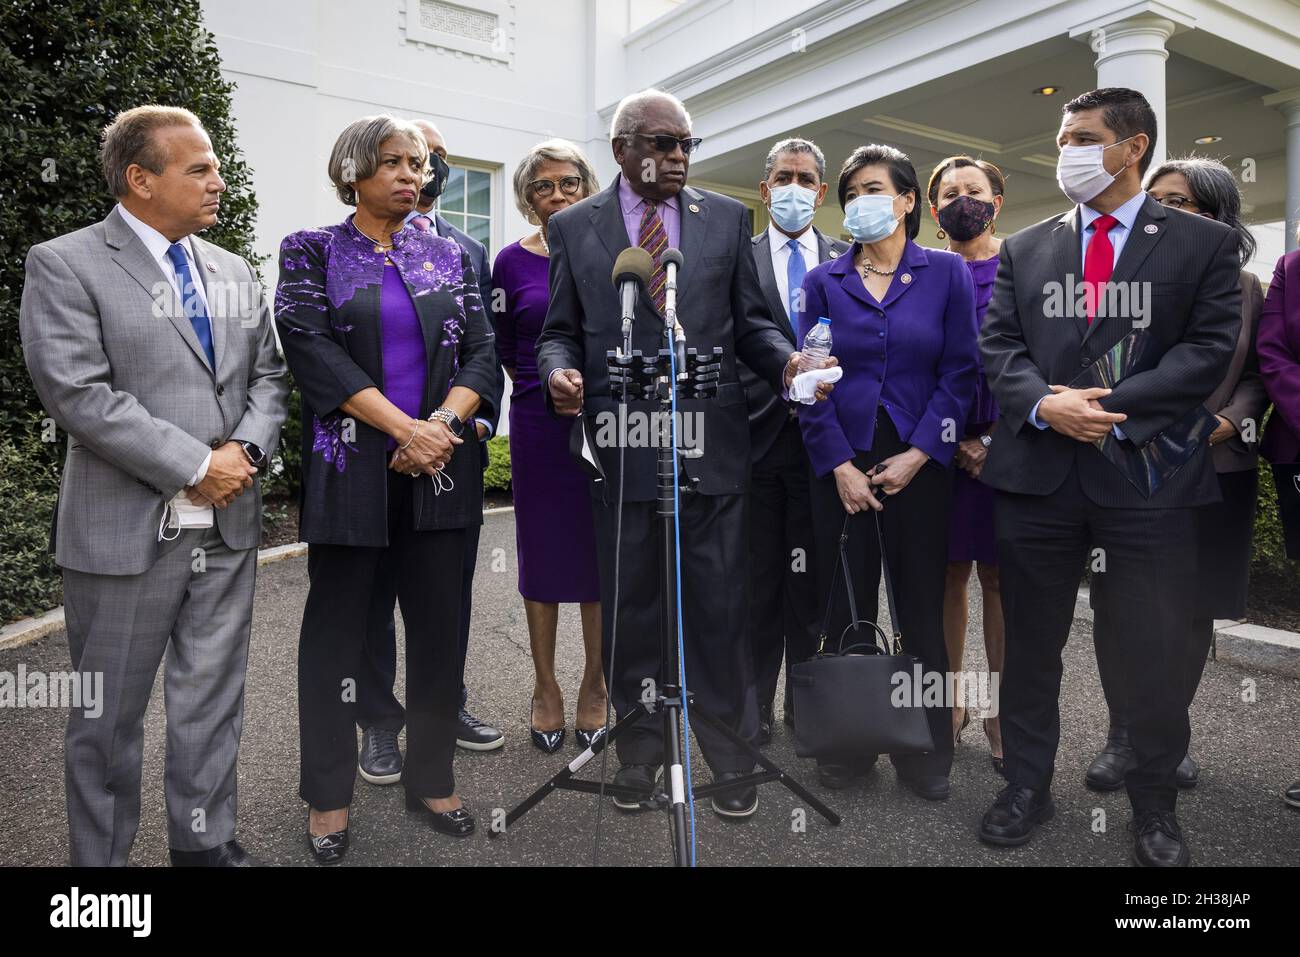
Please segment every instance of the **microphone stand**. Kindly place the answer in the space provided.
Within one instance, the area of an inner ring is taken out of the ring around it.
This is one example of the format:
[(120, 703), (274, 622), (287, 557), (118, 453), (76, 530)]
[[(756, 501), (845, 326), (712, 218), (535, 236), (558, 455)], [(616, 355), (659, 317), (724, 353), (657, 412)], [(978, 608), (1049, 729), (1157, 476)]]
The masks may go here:
[[(651, 701), (646, 694), (606, 734), (506, 814), (499, 830), (494, 821), (488, 837), (495, 839), (553, 791), (562, 790), (604, 794), (638, 801), (644, 809), (664, 809), (670, 813), (674, 866), (690, 865), (687, 841), (685, 780), (682, 759), (682, 707), (749, 755), (762, 770), (722, 783), (714, 782), (693, 787), (692, 801), (723, 791), (779, 781), (831, 824), (839, 825), (841, 817), (804, 788), (802, 784), (762, 754), (755, 745), (695, 701), (689, 690), (683, 696), (677, 635), (678, 608), (676, 526), (678, 494), (691, 494), (698, 479), (688, 479), (679, 487), (679, 480), (686, 477), (684, 462), (675, 472), (676, 456), (697, 458), (703, 449), (681, 450), (672, 440), (674, 395), (697, 399), (715, 398), (723, 355), (721, 347), (713, 347), (709, 355), (700, 357), (695, 349), (687, 349), (685, 333), (676, 317), (676, 265), (670, 263), (666, 270), (667, 282), (662, 331), (663, 345), (653, 357), (631, 349), (629, 324), (624, 324), (624, 349), (606, 351), (611, 396), (620, 402), (620, 422), (625, 423), (628, 400), (659, 400), (658, 420), (664, 430), (657, 443), (656, 515), (659, 525), (661, 682)], [(666, 776), (663, 785), (648, 798), (637, 788), (576, 778), (575, 774), (629, 727), (657, 711), (661, 716)], [(671, 365), (676, 364), (676, 377), (670, 374)]]

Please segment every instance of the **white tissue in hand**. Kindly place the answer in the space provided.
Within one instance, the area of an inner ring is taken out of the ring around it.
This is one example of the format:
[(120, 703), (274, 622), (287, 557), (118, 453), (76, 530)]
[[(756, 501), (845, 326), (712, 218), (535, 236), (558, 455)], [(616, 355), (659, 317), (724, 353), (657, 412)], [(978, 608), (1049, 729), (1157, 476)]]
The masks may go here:
[(835, 383), (843, 376), (843, 369), (837, 365), (828, 368), (811, 370), (797, 375), (793, 379), (789, 393), (792, 400), (805, 404), (814, 404), (817, 385), (822, 382)]

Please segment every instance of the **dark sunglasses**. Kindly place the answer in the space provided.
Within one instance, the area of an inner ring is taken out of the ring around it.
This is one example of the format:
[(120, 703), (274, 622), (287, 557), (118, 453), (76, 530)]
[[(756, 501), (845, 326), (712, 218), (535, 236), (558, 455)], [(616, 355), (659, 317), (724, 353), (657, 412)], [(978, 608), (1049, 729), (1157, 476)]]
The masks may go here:
[(580, 176), (572, 175), (563, 177), (557, 181), (539, 179), (531, 182), (527, 188), (536, 196), (543, 198), (551, 196), (557, 184), (563, 194), (569, 196), (576, 194), (581, 186), (582, 181)]
[(689, 157), (702, 143), (702, 137), (691, 137), (680, 139), (668, 134), (631, 133), (630, 136), (646, 138), (652, 140), (656, 151), (665, 154), (671, 153), (675, 148), (680, 147), (683, 153)]

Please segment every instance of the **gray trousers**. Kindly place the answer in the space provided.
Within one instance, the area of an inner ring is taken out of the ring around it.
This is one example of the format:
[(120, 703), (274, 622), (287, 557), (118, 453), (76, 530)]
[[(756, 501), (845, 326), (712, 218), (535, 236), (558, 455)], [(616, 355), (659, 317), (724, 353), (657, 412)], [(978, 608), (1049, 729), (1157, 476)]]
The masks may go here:
[(65, 743), (65, 769), (72, 866), (125, 866), (139, 825), (144, 716), (158, 669), (166, 652), (165, 678), (166, 740), (165, 786), (170, 848), (185, 851), (205, 850), (234, 839), (236, 814), (236, 769), (256, 567), (256, 549), (230, 550), (214, 528), (181, 531), (177, 539), (164, 545), (154, 566), (138, 576), (110, 576), (64, 570), (64, 603), (72, 666), (78, 672), (103, 674), (103, 713), (88, 718), (81, 708), (71, 711)]

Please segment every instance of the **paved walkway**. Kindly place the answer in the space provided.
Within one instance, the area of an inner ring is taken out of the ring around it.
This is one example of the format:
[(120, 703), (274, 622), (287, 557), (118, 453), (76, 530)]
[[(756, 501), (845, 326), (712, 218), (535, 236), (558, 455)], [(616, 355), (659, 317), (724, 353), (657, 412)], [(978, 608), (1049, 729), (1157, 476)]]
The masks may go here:
[[(795, 758), (788, 729), (779, 723), (768, 754), (804, 779), (844, 816), (837, 829), (808, 812), (806, 831), (794, 828), (801, 803), (780, 785), (764, 785), (759, 813), (744, 823), (724, 822), (698, 805), (698, 858), (700, 865), (884, 865), (1128, 865), (1127, 801), (1122, 792), (1099, 796), (1082, 786), (1082, 772), (1105, 733), (1105, 716), (1086, 621), (1080, 619), (1066, 651), (1062, 742), (1055, 790), (1059, 815), (1024, 849), (1008, 851), (983, 847), (975, 838), (975, 825), (1001, 784), (989, 763), (986, 741), (973, 723), (957, 753), (949, 802), (933, 806), (904, 791), (883, 761), (864, 785), (843, 793), (818, 790), (812, 763)], [(1180, 800), (1180, 817), (1192, 844), (1194, 863), (1225, 865), (1294, 865), (1300, 861), (1300, 813), (1284, 806), (1277, 794), (1300, 773), (1300, 681), (1210, 662), (1193, 711), (1193, 753), (1203, 765), (1201, 784)], [(296, 643), (306, 589), (305, 559), (293, 559), (260, 569), (250, 658), (240, 776), (240, 838), (249, 850), (280, 864), (309, 864), (303, 841), (305, 810), (297, 796)], [(468, 680), (473, 711), (507, 731), (506, 747), (488, 754), (458, 753), (456, 767), (460, 792), (485, 826), (492, 808), (512, 806), (574, 756), (571, 732), (564, 753), (548, 757), (529, 746), (526, 729), (532, 670), (522, 606), (516, 591), (512, 513), (489, 516), (482, 539)], [(574, 793), (555, 794), (523, 818), (508, 836), (489, 842), (484, 832), (456, 843), (405, 817), (400, 788), (377, 788), (358, 780), (349, 865), (590, 863), (595, 798)], [(42, 709), (0, 709), (0, 865), (58, 865), (66, 862), (66, 820), (62, 785), (64, 712)], [(163, 865), (167, 858), (162, 776), (164, 746), (161, 683), (147, 717), (142, 822), (131, 859), (135, 865)], [(661, 864), (671, 860), (667, 820), (663, 814), (620, 815), (609, 805), (603, 815), (600, 861), (610, 865)], [(0, 652), (0, 671), (68, 669), (66, 640), (58, 633), (20, 649)], [(571, 723), (582, 662), (576, 608), (563, 613), (558, 665)], [(983, 668), (978, 637), (966, 667)], [(972, 634), (978, 634), (979, 608), (973, 597)], [(1253, 683), (1254, 701), (1243, 702), (1243, 684)], [(1095, 834), (1092, 823), (1104, 811), (1105, 831)]]

